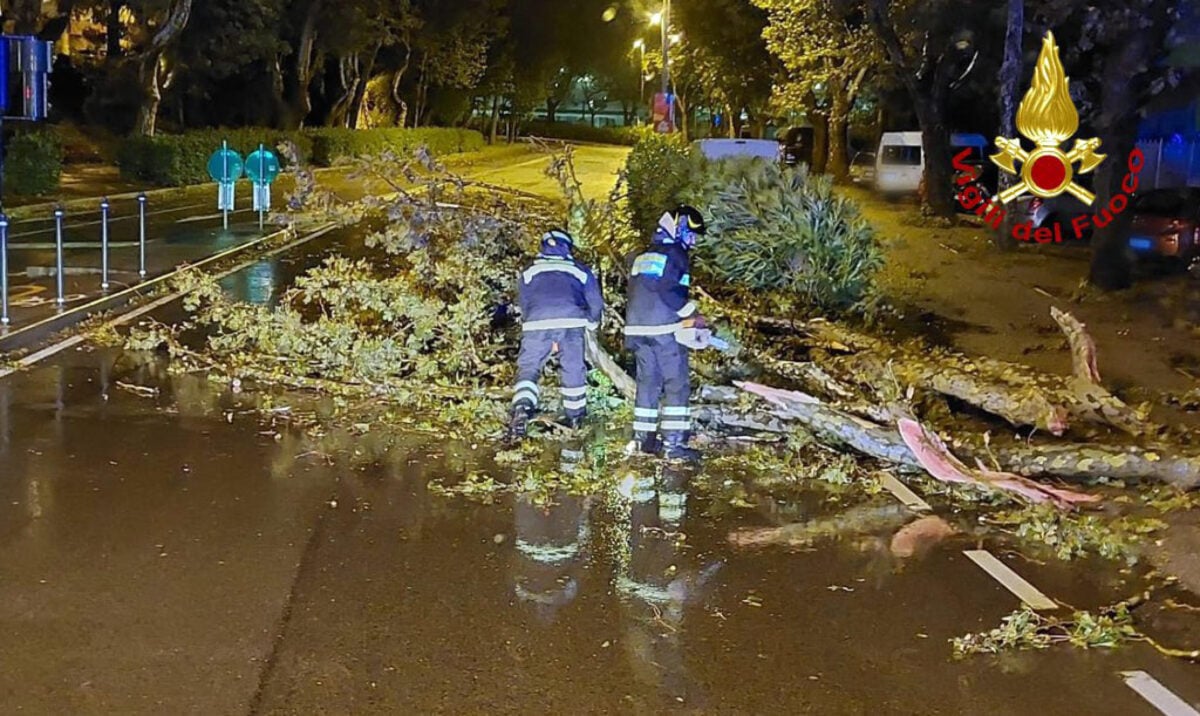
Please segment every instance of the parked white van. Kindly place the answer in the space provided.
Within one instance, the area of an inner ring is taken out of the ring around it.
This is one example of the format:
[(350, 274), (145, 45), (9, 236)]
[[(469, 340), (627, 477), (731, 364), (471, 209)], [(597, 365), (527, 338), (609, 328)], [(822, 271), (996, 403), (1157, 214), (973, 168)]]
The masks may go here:
[[(891, 195), (916, 193), (919, 189), (925, 166), (921, 133), (917, 131), (886, 132), (882, 135), (876, 157), (875, 187), (880, 193)], [(966, 147), (974, 148), (972, 155), (967, 161), (974, 164), (982, 161), (983, 155), (988, 146), (987, 140), (980, 134), (955, 133), (951, 135), (952, 155)]]

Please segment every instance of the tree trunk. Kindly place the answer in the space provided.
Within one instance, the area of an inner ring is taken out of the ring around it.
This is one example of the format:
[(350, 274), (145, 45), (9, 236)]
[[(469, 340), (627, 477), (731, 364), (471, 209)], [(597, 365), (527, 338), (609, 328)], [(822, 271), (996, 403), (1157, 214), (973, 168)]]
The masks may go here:
[(156, 130), (156, 120), (162, 97), (159, 83), (160, 71), (160, 53), (150, 53), (141, 60), (139, 67), (139, 81), (142, 94), (142, 99), (135, 123), (135, 133), (140, 136), (153, 137)]
[[(1116, 68), (1135, 66), (1152, 53), (1147, 44), (1147, 30), (1132, 32), (1126, 44), (1110, 53), (1105, 62), (1106, 71), (1101, 85), (1100, 112), (1096, 126), (1109, 157), (1097, 170), (1095, 185), (1097, 199), (1092, 208), (1097, 215), (1096, 227), (1092, 240), (1093, 251), (1089, 279), (1097, 287), (1107, 290), (1127, 289), (1132, 283), (1132, 268), (1123, 232), (1132, 212), (1126, 211), (1113, 218), (1106, 208), (1110, 199), (1121, 192), (1121, 183), (1127, 170), (1127, 158), (1135, 145), (1138, 122), (1138, 88), (1122, 73), (1112, 74)], [(1103, 228), (1098, 225), (1104, 216), (1110, 219)]]
[(108, 58), (116, 58), (122, 55), (121, 43), (123, 36), (123, 25), (120, 17), (121, 11), (125, 6), (125, 0), (110, 0), (106, 26), (106, 53)]
[(490, 126), (490, 131), (488, 137), (488, 145), (494, 145), (498, 134), (499, 116), (499, 105), (500, 99), (497, 95), (492, 97), (492, 104)]
[(922, 132), (923, 151), (925, 160), (924, 175), (926, 207), (934, 216), (953, 217), (955, 213), (952, 193), (951, 156), (949, 145), (949, 135), (944, 116), (944, 106), (936, 91), (928, 94), (921, 92), (914, 93), (915, 108)]
[(295, 129), (303, 126), (312, 109), (309, 93), (313, 77), (315, 47), (318, 33), (317, 25), (323, 6), (324, 0), (312, 0), (307, 9), (300, 36), (297, 42), (293, 70), (288, 77), (286, 97), (287, 112), (281, 119), (280, 126), (286, 129)]
[(844, 182), (848, 180), (849, 174), (846, 140), (848, 126), (849, 104), (847, 87), (839, 80), (831, 80), (829, 84), (831, 99), (831, 110), (829, 115), (828, 134), (828, 156), (827, 171), (832, 177), (835, 182)]
[(378, 54), (381, 48), (381, 43), (377, 43), (372, 49), (359, 71), (359, 79), (348, 110), (347, 124), (348, 128), (357, 128), (370, 81)]
[(187, 26), (192, 5), (192, 0), (174, 0), (164, 23), (159, 27), (150, 44), (138, 61), (140, 86), (143, 95), (135, 124), (135, 132), (142, 136), (153, 136), (156, 128), (157, 113), (161, 103), (160, 68), (162, 58), (166, 48), (174, 42)]
[(812, 156), (810, 160), (810, 171), (815, 174), (825, 174), (829, 152), (829, 127), (826, 115), (812, 111), (808, 116), (813, 128), (813, 143)]
[[(1024, 12), (1024, 0), (1008, 0), (1007, 27), (1005, 38), (1004, 59), (999, 73), (1000, 107), (1000, 131), (1002, 136), (1008, 138), (1016, 137), (1015, 120), (1018, 104), (1019, 81), (1022, 73)], [(1005, 251), (1014, 249), (1017, 243), (1012, 234), (1012, 228), (1015, 222), (1015, 212), (1006, 210), (1000, 230), (994, 236), (993, 242), (996, 247)], [(1015, 185), (1017, 176), (1001, 171), (999, 175), (997, 193)]]
[(330, 112), (327, 124), (332, 127), (350, 127), (349, 122), (351, 106), (354, 99), (362, 82), (359, 70), (360, 64), (359, 54), (355, 53), (341, 58), (339, 62), (339, 71), (343, 92), (342, 96), (336, 101)]
[(560, 102), (552, 98), (546, 98), (546, 115), (548, 123), (552, 123), (556, 122), (556, 113)]
[(9, 12), (5, 14), (5, 19), (12, 19), (14, 23), (14, 34), (19, 35), (33, 35), (37, 33), (40, 24), (42, 4), (41, 0), (13, 0), (9, 5)]

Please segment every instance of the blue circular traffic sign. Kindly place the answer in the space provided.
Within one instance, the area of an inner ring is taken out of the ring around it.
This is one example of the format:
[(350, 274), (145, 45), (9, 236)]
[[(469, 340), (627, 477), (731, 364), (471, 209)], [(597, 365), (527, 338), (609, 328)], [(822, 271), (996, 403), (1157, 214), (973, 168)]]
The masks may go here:
[(226, 183), (234, 182), (243, 175), (244, 167), (242, 158), (236, 151), (229, 149), (219, 149), (213, 154), (208, 163), (208, 171), (210, 176), (214, 181)]
[(270, 184), (277, 178), (280, 172), (280, 164), (276, 155), (270, 149), (258, 149), (247, 157), (245, 165), (246, 174), (253, 182), (261, 184)]

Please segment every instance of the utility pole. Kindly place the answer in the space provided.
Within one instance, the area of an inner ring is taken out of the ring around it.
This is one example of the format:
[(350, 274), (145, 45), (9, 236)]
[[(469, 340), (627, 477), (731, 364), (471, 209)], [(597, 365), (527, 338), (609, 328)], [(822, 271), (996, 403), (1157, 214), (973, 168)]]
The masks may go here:
[(668, 115), (670, 127), (674, 130), (676, 126), (675, 99), (670, 93), (670, 75), (669, 60), (670, 38), (671, 6), (671, 0), (663, 0), (663, 13), (661, 26), (662, 34), (663, 73), (662, 80), (662, 92), (668, 99)]

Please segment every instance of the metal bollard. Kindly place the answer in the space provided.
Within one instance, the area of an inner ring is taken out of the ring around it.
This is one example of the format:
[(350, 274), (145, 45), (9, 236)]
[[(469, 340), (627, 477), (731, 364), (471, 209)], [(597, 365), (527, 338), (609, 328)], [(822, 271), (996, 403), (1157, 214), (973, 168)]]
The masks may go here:
[(147, 274), (146, 267), (146, 205), (147, 199), (146, 194), (142, 193), (138, 195), (139, 209), (139, 249), (140, 253), (139, 266), (139, 273), (140, 277), (145, 278)]
[(7, 215), (0, 213), (0, 325), (5, 326), (10, 324), (8, 289), (8, 244), (9, 222)]
[(101, 223), (102, 241), (102, 279), (101, 288), (106, 291), (110, 288), (109, 277), (109, 227), (110, 205), (108, 198), (106, 196), (101, 203), (102, 219)]
[(56, 228), (56, 282), (57, 292), (56, 303), (61, 307), (65, 302), (64, 259), (64, 246), (63, 223), (65, 212), (61, 206), (56, 208), (54, 213)]

